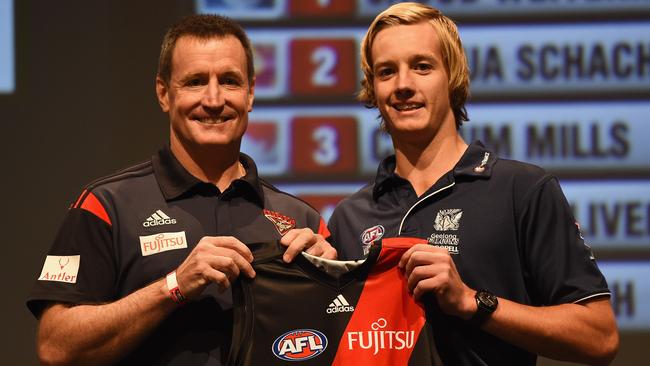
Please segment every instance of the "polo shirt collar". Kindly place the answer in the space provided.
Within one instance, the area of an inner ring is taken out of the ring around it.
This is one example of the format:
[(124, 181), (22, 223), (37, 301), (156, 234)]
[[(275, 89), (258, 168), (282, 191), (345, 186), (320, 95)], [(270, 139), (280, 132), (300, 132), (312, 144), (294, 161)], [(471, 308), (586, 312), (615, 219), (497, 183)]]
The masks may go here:
[[(155, 176), (164, 197), (167, 201), (175, 199), (200, 186), (210, 185), (215, 186), (210, 183), (204, 182), (195, 177), (187, 171), (172, 153), (168, 144), (165, 144), (152, 158), (152, 163)], [(251, 157), (240, 152), (239, 160), (246, 172), (244, 176), (232, 182), (232, 187), (238, 190), (241, 185), (250, 188), (261, 202), (264, 202), (263, 192), (257, 169), (255, 164)]]
[[(487, 149), (482, 142), (477, 140), (470, 144), (452, 171), (454, 178), (465, 177), (474, 177), (487, 179), (491, 176), (492, 168), (497, 159), (495, 153)], [(395, 155), (390, 155), (381, 162), (378, 169), (373, 190), (373, 198), (377, 199), (379, 195), (407, 181), (403, 178), (395, 174), (396, 162)]]

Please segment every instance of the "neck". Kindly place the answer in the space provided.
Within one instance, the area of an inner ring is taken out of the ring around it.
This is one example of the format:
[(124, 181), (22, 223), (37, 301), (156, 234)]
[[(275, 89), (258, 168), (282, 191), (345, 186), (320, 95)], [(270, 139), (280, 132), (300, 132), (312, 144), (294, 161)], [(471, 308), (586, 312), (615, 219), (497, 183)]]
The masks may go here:
[(454, 130), (454, 134), (447, 134), (444, 136), (439, 134), (426, 145), (403, 143), (394, 143), (396, 158), (396, 174), (410, 182), (419, 197), (444, 175), (456, 165), (467, 148), (467, 144), (463, 141), (459, 134)]
[(175, 157), (188, 172), (198, 179), (205, 182), (209, 182), (218, 187), (221, 192), (225, 191), (235, 179), (240, 178), (245, 175), (245, 170), (239, 162), (239, 150), (238, 146), (198, 146), (193, 148), (183, 145), (179, 141), (172, 138), (170, 144), (171, 150)]

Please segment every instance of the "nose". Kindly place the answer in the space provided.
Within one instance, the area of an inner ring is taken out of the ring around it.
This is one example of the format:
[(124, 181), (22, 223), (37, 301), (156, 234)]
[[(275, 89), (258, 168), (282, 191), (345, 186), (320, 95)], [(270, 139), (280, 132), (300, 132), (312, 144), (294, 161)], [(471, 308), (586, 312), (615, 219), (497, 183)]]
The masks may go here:
[(414, 81), (410, 72), (409, 68), (401, 68), (398, 72), (395, 80), (396, 84), (395, 94), (397, 98), (401, 100), (411, 98), (414, 94)]
[(205, 87), (203, 95), (201, 100), (201, 104), (208, 109), (218, 109), (222, 108), (225, 102), (223, 92), (219, 83), (215, 78), (212, 78)]

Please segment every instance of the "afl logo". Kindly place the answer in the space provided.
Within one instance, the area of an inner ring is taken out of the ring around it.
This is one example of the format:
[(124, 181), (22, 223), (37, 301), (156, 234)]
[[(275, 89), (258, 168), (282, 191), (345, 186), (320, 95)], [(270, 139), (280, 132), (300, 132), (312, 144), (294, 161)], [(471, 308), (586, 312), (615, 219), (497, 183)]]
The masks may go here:
[(319, 331), (311, 329), (299, 329), (290, 331), (278, 337), (274, 342), (272, 348), (273, 354), (280, 359), (288, 361), (302, 361), (316, 357), (322, 353), (326, 349), (328, 341), (325, 335)]
[(383, 226), (381, 225), (377, 225), (372, 227), (365, 230), (361, 235), (361, 240), (363, 244), (368, 246), (372, 244), (374, 241), (378, 240), (384, 236), (385, 230)]

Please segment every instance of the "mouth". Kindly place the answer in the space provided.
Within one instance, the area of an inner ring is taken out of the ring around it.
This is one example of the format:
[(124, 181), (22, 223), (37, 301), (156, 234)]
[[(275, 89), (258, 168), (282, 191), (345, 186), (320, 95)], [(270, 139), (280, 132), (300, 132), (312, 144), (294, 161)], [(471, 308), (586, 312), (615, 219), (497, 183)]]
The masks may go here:
[(225, 123), (233, 119), (235, 117), (231, 116), (212, 116), (200, 117), (194, 116), (193, 118), (192, 116), (192, 121), (198, 122), (198, 123), (206, 125), (215, 125)]
[(406, 112), (416, 110), (421, 108), (424, 106), (423, 103), (409, 102), (411, 103), (396, 103), (392, 104), (392, 107), (398, 111), (402, 112)]

